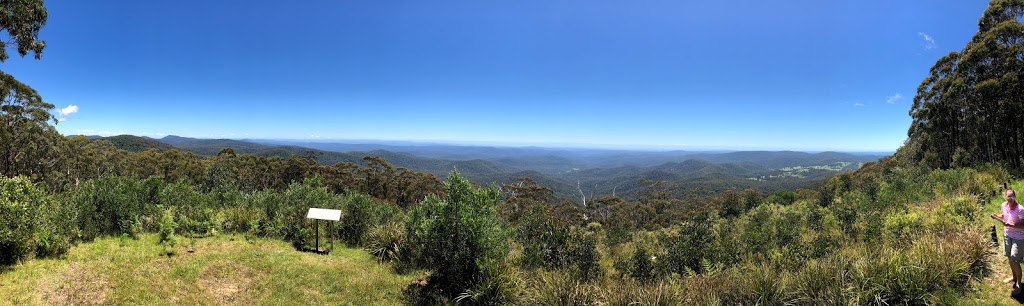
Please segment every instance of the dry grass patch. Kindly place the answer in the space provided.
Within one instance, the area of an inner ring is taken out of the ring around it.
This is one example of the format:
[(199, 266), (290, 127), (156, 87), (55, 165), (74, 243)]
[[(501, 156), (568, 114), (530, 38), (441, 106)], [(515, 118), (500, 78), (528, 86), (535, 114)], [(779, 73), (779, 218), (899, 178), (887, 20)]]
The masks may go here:
[(256, 275), (255, 271), (248, 267), (234, 263), (226, 262), (216, 262), (203, 269), (199, 274), (199, 284), (209, 293), (214, 297), (219, 304), (231, 303), (252, 304), (242, 300), (250, 300), (251, 294), (246, 294), (253, 284), (253, 280)]
[(62, 274), (51, 282), (44, 283), (43, 287), (43, 298), (48, 304), (59, 305), (102, 305), (107, 304), (107, 294), (110, 289), (110, 287), (106, 276), (90, 269), (76, 262), (71, 262)]

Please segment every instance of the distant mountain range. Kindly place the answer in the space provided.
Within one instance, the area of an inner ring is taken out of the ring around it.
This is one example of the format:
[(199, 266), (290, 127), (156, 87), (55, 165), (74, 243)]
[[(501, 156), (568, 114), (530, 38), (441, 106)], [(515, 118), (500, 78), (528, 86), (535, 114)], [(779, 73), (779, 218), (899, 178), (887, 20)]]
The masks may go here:
[(89, 139), (108, 139), (118, 148), (136, 152), (152, 149), (163, 150), (175, 148), (206, 156), (216, 155), (223, 148), (231, 147), (239, 154), (287, 157), (291, 155), (314, 155), (318, 163), (330, 165), (340, 162), (364, 164), (363, 157), (370, 155), (380, 156), (395, 166), (431, 173), (444, 180), (453, 168), (478, 184), (509, 183), (518, 178), (528, 177), (566, 197), (579, 198), (580, 191), (589, 198), (613, 194), (629, 198), (634, 197), (646, 186), (644, 181), (670, 181), (679, 184), (681, 192), (696, 195), (719, 192), (731, 188), (743, 189), (752, 188), (767, 192), (808, 186), (838, 172), (854, 170), (863, 163), (880, 160), (885, 154), (867, 153), (771, 151), (708, 152), (690, 151), (643, 151), (525, 147), (498, 147), (433, 144), (358, 144), (264, 140), (201, 139), (172, 136), (156, 139), (127, 135), (107, 137), (90, 136)]

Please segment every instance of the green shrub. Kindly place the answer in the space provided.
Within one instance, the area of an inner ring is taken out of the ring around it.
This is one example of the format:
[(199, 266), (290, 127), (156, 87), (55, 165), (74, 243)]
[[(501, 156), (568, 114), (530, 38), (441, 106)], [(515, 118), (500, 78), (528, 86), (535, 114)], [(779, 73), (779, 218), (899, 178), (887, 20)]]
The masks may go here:
[(604, 304), (613, 305), (654, 305), (658, 306), (683, 305), (687, 304), (681, 298), (681, 294), (675, 287), (670, 284), (665, 282), (651, 283), (642, 283), (627, 279), (608, 286), (604, 289), (605, 303), (599, 303), (598, 305)]
[(269, 221), (268, 231), (273, 235), (291, 243), (297, 249), (309, 248), (313, 242), (314, 233), (307, 222), (306, 215), (310, 208), (339, 209), (340, 200), (334, 195), (328, 192), (318, 178), (308, 178), (300, 183), (292, 183), (281, 197), (270, 196), (266, 198), (267, 202), (264, 208), (267, 212)]
[(969, 189), (980, 189), (978, 190), (973, 190), (975, 194), (979, 193), (981, 186), (973, 186), (969, 183), (977, 173), (976, 170), (969, 168), (955, 168), (957, 169), (939, 170), (935, 170), (930, 173), (928, 177), (928, 182), (932, 189), (934, 196), (939, 197), (949, 197), (968, 191), (973, 191)]
[(350, 194), (345, 196), (344, 206), (342, 205), (343, 216), (339, 230), (339, 235), (344, 242), (353, 247), (366, 245), (369, 231), (373, 228), (388, 223), (400, 221), (401, 215), (401, 211), (397, 206), (384, 202), (363, 194)]
[(923, 223), (922, 218), (916, 213), (911, 212), (907, 213), (903, 213), (891, 214), (885, 217), (884, 226), (884, 232), (890, 242), (900, 243), (904, 243), (908, 241), (913, 237), (921, 232), (923, 228)]
[(168, 255), (168, 256), (176, 254), (175, 247), (177, 244), (177, 238), (175, 234), (178, 226), (174, 218), (175, 214), (174, 209), (170, 208), (163, 211), (160, 219), (158, 236), (159, 238), (158, 243), (164, 247), (161, 255)]
[(58, 257), (64, 255), (69, 250), (72, 245), (74, 237), (78, 237), (79, 233), (76, 222), (79, 212), (71, 205), (67, 205), (55, 201), (48, 195), (39, 210), (38, 226), (35, 234), (37, 243), (36, 252), (36, 258), (51, 257)]
[(544, 203), (533, 203), (522, 209), (522, 215), (518, 218), (519, 223), (515, 230), (515, 239), (522, 244), (523, 248), (519, 261), (520, 265), (527, 268), (553, 267), (561, 264), (551, 259), (560, 259), (555, 253), (564, 248), (564, 239), (559, 239), (550, 219), (549, 212), (549, 206)]
[(790, 305), (794, 303), (794, 295), (790, 288), (790, 281), (788, 273), (777, 271), (766, 265), (757, 265), (753, 267), (744, 267), (744, 277), (741, 278), (742, 284), (738, 289), (740, 295), (747, 301), (743, 304), (760, 305)]
[(454, 300), (456, 303), (472, 305), (516, 305), (520, 297), (520, 277), (512, 277), (512, 272), (506, 264), (501, 260), (486, 259), (483, 265), (483, 274), (482, 281), (472, 288), (466, 290), (459, 294)]
[(156, 204), (158, 200), (157, 196), (162, 185), (161, 181), (155, 177), (144, 180), (137, 180), (132, 178), (116, 176), (104, 176), (96, 179), (87, 181), (72, 189), (65, 196), (65, 203), (74, 206), (79, 213), (77, 223), (83, 240), (91, 240), (101, 235), (119, 235), (124, 234), (135, 235), (146, 226), (144, 220), (156, 219), (159, 214)]
[(214, 234), (221, 227), (216, 216), (214, 197), (210, 194), (205, 193), (199, 190), (198, 187), (187, 181), (180, 181), (166, 186), (160, 191), (159, 202), (166, 207), (173, 207), (178, 225), (179, 232), (189, 235), (207, 235)]
[(849, 262), (845, 259), (835, 255), (816, 260), (812, 260), (806, 263), (803, 268), (794, 275), (792, 286), (797, 304), (808, 305), (844, 305), (852, 300), (852, 287), (849, 285), (851, 281)]
[[(460, 175), (457, 171), (453, 171), (445, 183), (445, 189), (447, 193), (445, 197), (430, 196), (406, 215), (406, 230), (410, 248), (410, 259), (414, 265), (432, 271), (428, 284), (427, 292), (439, 294), (449, 298), (453, 298), (470, 290), (478, 290), (480, 285), (490, 282), (495, 275), (488, 273), (489, 265), (504, 258), (508, 252), (507, 239), (509, 234), (494, 208), (500, 196), (496, 187), (478, 188), (471, 186), (468, 180)], [(474, 299), (475, 303), (486, 303)]]
[(570, 230), (568, 243), (567, 258), (573, 276), (586, 282), (594, 280), (600, 277), (604, 273), (600, 265), (600, 254), (597, 249), (597, 240), (594, 234), (573, 226)]
[(36, 251), (37, 243), (36, 238), (37, 224), (39, 220), (39, 208), (46, 207), (47, 196), (26, 178), (22, 177), (8, 178), (0, 175), (0, 265), (10, 265), (31, 257)]
[(654, 257), (647, 251), (645, 247), (638, 246), (634, 251), (630, 259), (630, 276), (634, 279), (642, 283), (649, 283), (655, 280), (656, 276), (654, 268)]
[(255, 208), (240, 206), (225, 208), (219, 211), (217, 218), (223, 220), (222, 226), (224, 231), (236, 233), (244, 233), (258, 235), (260, 226), (266, 218), (263, 210)]
[(688, 271), (702, 273), (702, 261), (712, 258), (713, 246), (715, 235), (713, 231), (714, 222), (710, 220), (699, 220), (682, 222), (672, 226), (668, 231), (662, 233), (659, 239), (664, 245), (665, 251), (659, 258), (659, 269), (669, 274), (674, 273), (680, 275), (686, 275)]
[(558, 272), (540, 272), (532, 277), (528, 278), (524, 292), (524, 302), (529, 305), (548, 305), (552, 306), (563, 305), (601, 305), (603, 301), (601, 289), (598, 285), (584, 282), (573, 276)]
[(937, 218), (942, 220), (935, 220), (941, 222), (962, 225), (972, 224), (979, 220), (983, 214), (979, 202), (976, 197), (971, 197), (960, 195), (942, 202)]
[(272, 237), (279, 237), (281, 230), (277, 228), (278, 223), (277, 220), (282, 216), (281, 209), (284, 201), (284, 197), (283, 193), (267, 190), (250, 193), (246, 195), (244, 201), (248, 203), (251, 208), (261, 211), (260, 219), (256, 220), (256, 224), (249, 223), (249, 231), (257, 235)]
[(397, 222), (394, 222), (375, 226), (367, 233), (367, 242), (366, 247), (373, 256), (380, 262), (390, 262), (399, 260), (406, 247), (406, 235), (404, 225)]

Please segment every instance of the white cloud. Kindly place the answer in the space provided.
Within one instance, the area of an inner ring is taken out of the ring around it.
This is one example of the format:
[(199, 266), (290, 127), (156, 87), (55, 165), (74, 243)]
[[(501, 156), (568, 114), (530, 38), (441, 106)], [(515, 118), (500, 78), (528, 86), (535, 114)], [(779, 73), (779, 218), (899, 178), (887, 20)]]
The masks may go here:
[(67, 119), (66, 117), (71, 114), (78, 112), (79, 108), (77, 105), (70, 105), (66, 107), (59, 110), (58, 111), (60, 117), (57, 121), (66, 121)]
[(897, 93), (893, 95), (888, 97), (887, 98), (886, 103), (890, 104), (894, 104), (896, 102), (900, 100), (902, 100), (903, 96), (901, 94)]
[(61, 116), (65, 116), (78, 112), (79, 108), (77, 105), (71, 105), (59, 110), (59, 112)]
[(863, 107), (866, 105), (862, 103), (854, 103), (853, 105), (856, 107)]
[(929, 35), (923, 32), (918, 32), (919, 35), (924, 41), (923, 47), (927, 50), (929, 50), (935, 48), (936, 44), (936, 43), (933, 38)]

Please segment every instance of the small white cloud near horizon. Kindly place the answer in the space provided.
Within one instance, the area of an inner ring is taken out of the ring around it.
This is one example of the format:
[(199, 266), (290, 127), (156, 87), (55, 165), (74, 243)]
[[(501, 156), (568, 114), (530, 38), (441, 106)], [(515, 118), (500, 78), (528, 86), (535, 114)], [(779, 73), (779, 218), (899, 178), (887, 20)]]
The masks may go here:
[(73, 105), (68, 105), (68, 106), (57, 111), (61, 117), (57, 120), (59, 121), (66, 121), (68, 115), (78, 112), (79, 108), (77, 105), (71, 104)]
[(896, 102), (900, 100), (902, 100), (903, 96), (899, 93), (894, 94), (894, 95), (887, 97), (886, 103), (890, 104), (894, 104)]
[(928, 50), (932, 49), (936, 47), (936, 43), (934, 39), (929, 35), (923, 32), (918, 32), (918, 34), (924, 41), (923, 47), (927, 50)]

